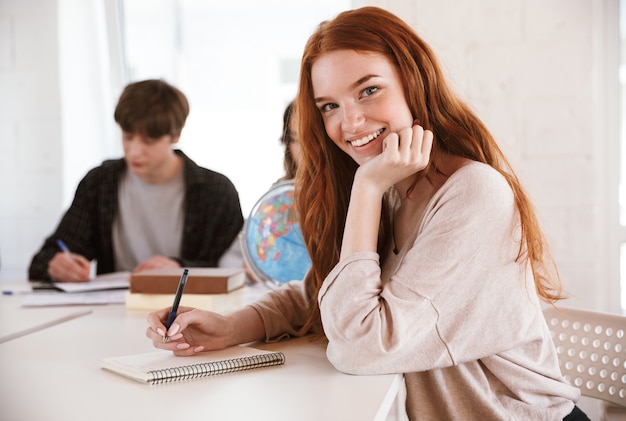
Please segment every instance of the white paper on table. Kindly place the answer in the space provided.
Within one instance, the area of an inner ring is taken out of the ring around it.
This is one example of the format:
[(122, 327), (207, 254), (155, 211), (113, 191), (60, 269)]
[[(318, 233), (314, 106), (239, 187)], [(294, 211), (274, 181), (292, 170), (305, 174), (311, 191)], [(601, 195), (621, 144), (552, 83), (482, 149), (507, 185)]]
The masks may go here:
[(22, 301), (20, 306), (27, 307), (35, 307), (65, 305), (81, 305), (104, 304), (116, 304), (125, 303), (125, 298), (128, 290), (120, 289), (109, 290), (71, 293), (57, 292), (47, 293), (49, 292), (41, 292), (26, 295)]
[(71, 293), (121, 289), (128, 289), (130, 285), (130, 272), (115, 272), (113, 273), (98, 276), (94, 279), (87, 282), (59, 282), (53, 283), (55, 287), (65, 292)]

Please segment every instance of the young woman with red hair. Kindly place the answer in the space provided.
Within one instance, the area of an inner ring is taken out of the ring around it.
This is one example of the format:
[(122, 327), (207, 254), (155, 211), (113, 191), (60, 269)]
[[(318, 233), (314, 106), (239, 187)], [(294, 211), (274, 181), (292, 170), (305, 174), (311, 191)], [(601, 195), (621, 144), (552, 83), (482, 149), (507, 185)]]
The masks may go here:
[[(296, 181), (296, 195), (301, 227), (313, 265), (304, 281), (291, 283), (245, 308), (227, 316), (186, 308), (167, 333), (162, 325), (167, 309), (150, 314), (147, 334), (155, 346), (184, 355), (260, 339), (269, 340), (315, 332), (328, 338), (327, 357), (338, 370), (354, 374), (404, 373), (407, 395), (406, 409), (410, 419), (531, 420), (588, 419), (575, 405), (580, 393), (561, 376), (555, 349), (542, 314), (541, 300), (551, 304), (563, 298), (560, 282), (529, 198), (490, 132), (472, 110), (451, 90), (431, 49), (406, 23), (383, 9), (367, 7), (339, 14), (335, 19), (322, 23), (307, 42), (302, 60), (300, 84), (296, 102), (301, 152)], [(166, 332), (171, 341), (162, 343)]]

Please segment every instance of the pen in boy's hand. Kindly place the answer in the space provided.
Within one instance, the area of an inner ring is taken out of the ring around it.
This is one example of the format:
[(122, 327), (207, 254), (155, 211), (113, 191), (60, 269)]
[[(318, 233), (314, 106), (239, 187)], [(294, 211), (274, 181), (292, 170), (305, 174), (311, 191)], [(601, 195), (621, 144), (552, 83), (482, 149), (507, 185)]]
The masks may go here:
[[(176, 317), (182, 294), (186, 284), (188, 275), (188, 270), (189, 269), (185, 268), (181, 276), (177, 289), (171, 310), (165, 323), (166, 331), (168, 330)], [(169, 338), (167, 335), (163, 337), (163, 342), (167, 342)]]
[(63, 253), (70, 254), (70, 250), (69, 249), (66, 245), (61, 239), (57, 239), (56, 242), (59, 247)]

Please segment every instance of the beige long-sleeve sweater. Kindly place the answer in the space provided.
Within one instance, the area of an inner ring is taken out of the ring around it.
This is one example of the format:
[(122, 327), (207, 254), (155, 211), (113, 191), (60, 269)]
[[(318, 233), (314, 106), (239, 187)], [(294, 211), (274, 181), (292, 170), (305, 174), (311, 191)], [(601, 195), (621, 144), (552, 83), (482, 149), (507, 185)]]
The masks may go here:
[[(421, 221), (398, 254), (390, 253), (381, 269), (378, 254), (371, 252), (356, 253), (338, 263), (324, 281), (318, 297), (324, 331), (329, 341), (327, 357), (338, 370), (353, 374), (404, 373), (407, 392), (407, 412), (411, 420), (561, 420), (570, 413), (580, 391), (566, 383), (560, 372), (557, 357), (534, 286), (532, 273), (524, 261), (517, 261), (520, 237), (519, 218), (510, 188), (501, 175), (487, 165), (473, 162), (454, 173), (432, 198)], [(305, 281), (287, 285), (254, 305), (264, 321), (267, 338), (275, 338), (285, 334), (298, 335), (309, 310), (309, 302), (305, 290)]]

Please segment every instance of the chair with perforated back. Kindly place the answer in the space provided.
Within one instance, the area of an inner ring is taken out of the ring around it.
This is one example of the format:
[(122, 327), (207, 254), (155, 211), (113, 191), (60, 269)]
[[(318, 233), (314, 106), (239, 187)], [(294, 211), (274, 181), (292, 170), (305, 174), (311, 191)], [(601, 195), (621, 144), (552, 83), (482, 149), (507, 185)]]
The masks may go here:
[(558, 354), (561, 370), (566, 379), (574, 385), (580, 388), (582, 395), (599, 399), (622, 406), (626, 406), (626, 316), (579, 309), (549, 307), (544, 310), (544, 315), (551, 333)]

